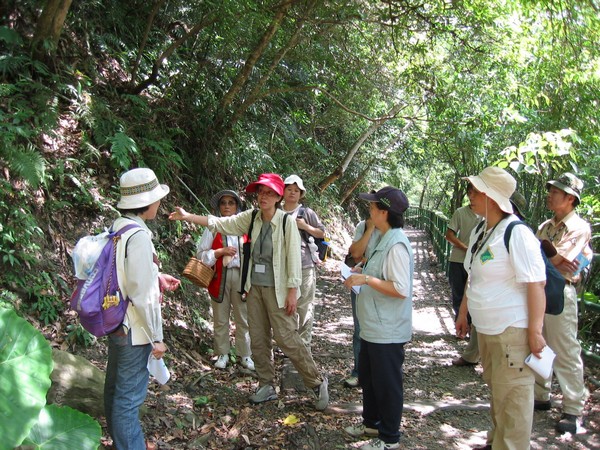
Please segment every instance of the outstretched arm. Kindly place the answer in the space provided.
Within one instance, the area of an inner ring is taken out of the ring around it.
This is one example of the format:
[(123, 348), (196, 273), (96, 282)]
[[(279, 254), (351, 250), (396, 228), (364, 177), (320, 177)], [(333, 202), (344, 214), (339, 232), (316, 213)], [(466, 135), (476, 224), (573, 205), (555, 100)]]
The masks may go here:
[(180, 207), (176, 207), (174, 211), (169, 215), (169, 220), (181, 220), (197, 224), (204, 226), (208, 225), (208, 216), (202, 216), (189, 213)]

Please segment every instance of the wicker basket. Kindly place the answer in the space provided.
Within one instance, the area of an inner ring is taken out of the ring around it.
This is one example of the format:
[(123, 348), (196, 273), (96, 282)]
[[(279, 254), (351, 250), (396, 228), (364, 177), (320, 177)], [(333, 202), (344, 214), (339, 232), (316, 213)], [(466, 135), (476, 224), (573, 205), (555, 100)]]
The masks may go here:
[(196, 258), (192, 257), (184, 269), (182, 275), (191, 281), (195, 284), (201, 287), (207, 288), (212, 280), (215, 274), (214, 270), (206, 265)]

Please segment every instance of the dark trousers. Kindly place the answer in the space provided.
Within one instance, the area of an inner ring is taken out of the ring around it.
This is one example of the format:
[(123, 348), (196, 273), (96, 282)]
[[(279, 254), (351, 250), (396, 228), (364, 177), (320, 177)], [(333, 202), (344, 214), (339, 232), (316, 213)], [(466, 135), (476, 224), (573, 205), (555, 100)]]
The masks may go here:
[(359, 381), (363, 391), (363, 424), (370, 428), (375, 428), (379, 430), (379, 439), (386, 443), (398, 443), (400, 438), (400, 426), (403, 409), (403, 364), (405, 355), (404, 344), (379, 344), (371, 343), (361, 339), (361, 345), (359, 357)]
[(455, 315), (455, 321), (458, 314), (464, 293), (468, 276), (466, 271), (462, 262), (449, 262), (449, 281), (451, 289), (452, 305)]

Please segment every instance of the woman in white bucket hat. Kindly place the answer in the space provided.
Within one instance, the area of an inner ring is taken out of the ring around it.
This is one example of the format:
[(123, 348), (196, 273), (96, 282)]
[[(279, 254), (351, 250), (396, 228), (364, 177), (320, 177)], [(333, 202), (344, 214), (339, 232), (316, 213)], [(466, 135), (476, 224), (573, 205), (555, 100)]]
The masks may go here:
[(516, 226), (512, 232), (508, 251), (504, 242), (504, 234), (509, 223), (519, 220), (514, 214), (510, 198), (516, 187), (516, 181), (509, 173), (499, 167), (487, 167), (479, 175), (463, 178), (471, 184), (473, 192), (470, 198), (473, 211), (484, 218), (483, 226), (474, 228), (471, 234), (464, 265), (468, 275), (467, 285), (456, 323), (456, 329), (458, 337), (464, 337), (468, 330), (467, 314), (469, 312), (477, 332), (484, 380), (490, 386), (492, 397), (490, 411), (493, 425), (488, 434), (486, 444), (478, 449), (525, 449), (530, 447), (530, 436), (532, 427), (534, 390), (534, 372), (523, 362), (531, 352), (539, 357), (546, 344), (542, 334), (545, 305), (545, 267), (540, 250), (540, 244), (531, 230), (525, 226)]
[(122, 242), (126, 245), (117, 245), (116, 260), (121, 295), (131, 300), (122, 326), (108, 336), (108, 359), (104, 392), (105, 411), (108, 431), (117, 449), (146, 450), (146, 445), (139, 418), (139, 409), (145, 400), (149, 378), (148, 365), (150, 354), (157, 359), (161, 359), (167, 350), (163, 340), (161, 305), (162, 290), (176, 290), (180, 282), (176, 277), (160, 273), (156, 252), (152, 243), (152, 233), (146, 225), (145, 221), (155, 219), (161, 201), (169, 192), (169, 187), (160, 183), (152, 170), (147, 168), (137, 168), (124, 173), (120, 179), (120, 197), (117, 207), (123, 215), (114, 222), (112, 229), (118, 230), (127, 225), (133, 224), (138, 225), (122, 234)]

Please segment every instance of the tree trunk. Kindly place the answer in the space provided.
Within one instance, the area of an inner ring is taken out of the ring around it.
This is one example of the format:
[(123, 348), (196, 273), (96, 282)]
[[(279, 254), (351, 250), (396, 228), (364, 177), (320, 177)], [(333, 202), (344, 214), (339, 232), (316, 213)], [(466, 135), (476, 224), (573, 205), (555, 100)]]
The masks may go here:
[(295, 2), (294, 0), (287, 0), (280, 4), (270, 25), (265, 31), (256, 46), (247, 58), (243, 67), (233, 81), (230, 88), (220, 101), (212, 131), (217, 134), (222, 135), (223, 133), (222, 127), (228, 110), (234, 100), (238, 94), (246, 85), (252, 71), (263, 54), (268, 47), (276, 33), (279, 29), (289, 10)]
[(262, 98), (261, 91), (281, 61), (290, 50), (296, 47), (300, 39), (302, 30), (306, 21), (308, 15), (314, 8), (317, 1), (313, 0), (308, 4), (308, 8), (303, 17), (298, 19), (294, 33), (290, 38), (285, 46), (280, 49), (264, 74), (258, 81), (247, 96), (243, 103), (235, 110), (229, 122), (229, 127), (232, 128), (248, 109), (251, 106), (259, 99)]
[(138, 53), (136, 60), (133, 65), (131, 74), (131, 78), (130, 83), (134, 84), (136, 79), (139, 66), (152, 26), (157, 13), (161, 6), (164, 4), (165, 0), (156, 0), (154, 4), (153, 8), (147, 21), (146, 27)]
[[(38, 19), (31, 46), (34, 59), (46, 62), (49, 56), (55, 53), (66, 16), (73, 0), (48, 0)], [(49, 46), (45, 46), (45, 42), (49, 42)]]
[(374, 160), (371, 160), (366, 166), (361, 173), (346, 191), (340, 200), (340, 204), (343, 205), (347, 202), (352, 195), (356, 189), (362, 182), (365, 178), (371, 169)]
[(137, 85), (131, 88), (130, 93), (138, 95), (157, 80), (160, 68), (165, 60), (171, 56), (185, 41), (199, 33), (204, 28), (210, 25), (216, 21), (216, 17), (204, 17), (203, 20), (195, 25), (180, 38), (175, 41), (165, 50), (162, 53), (154, 63), (150, 76)]
[(319, 191), (322, 193), (332, 184), (344, 174), (349, 165), (364, 142), (374, 133), (389, 120), (395, 117), (404, 106), (405, 105), (395, 105), (386, 115), (375, 120), (359, 138), (348, 152), (338, 167), (319, 184)]

